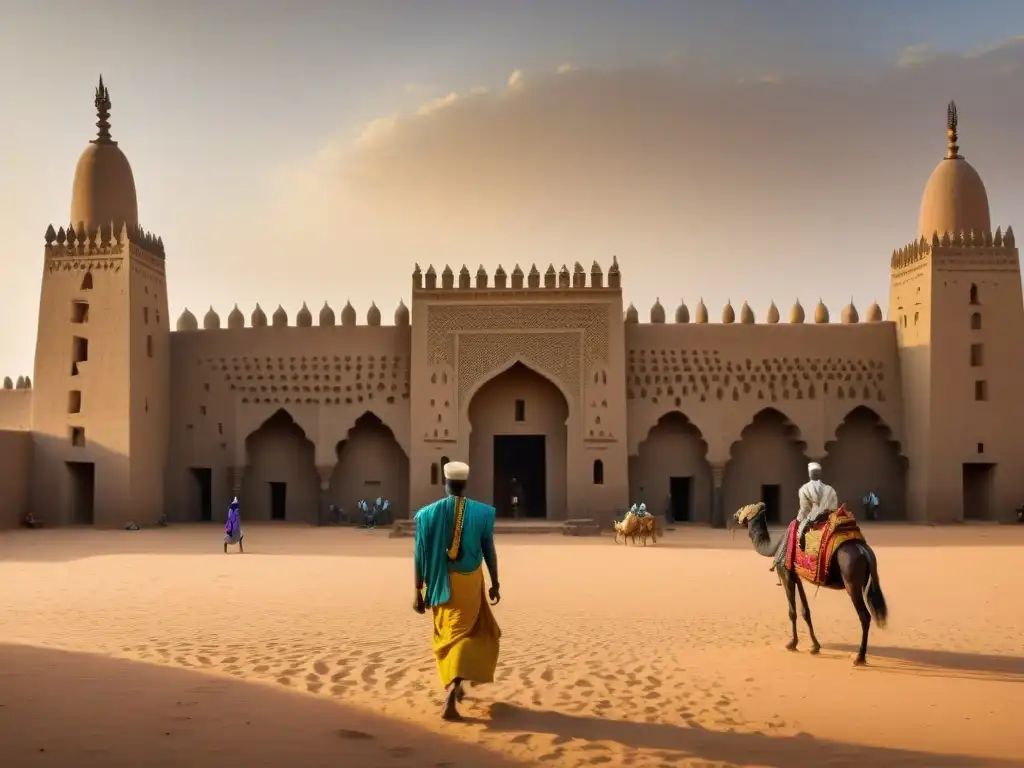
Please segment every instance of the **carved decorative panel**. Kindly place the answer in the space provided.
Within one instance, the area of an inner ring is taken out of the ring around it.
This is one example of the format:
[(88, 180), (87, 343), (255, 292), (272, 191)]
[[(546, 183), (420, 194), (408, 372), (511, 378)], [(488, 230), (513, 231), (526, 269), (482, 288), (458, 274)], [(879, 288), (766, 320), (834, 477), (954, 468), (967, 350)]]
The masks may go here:
[(588, 366), (593, 361), (608, 361), (608, 309), (606, 304), (588, 304), (566, 303), (562, 304), (462, 305), (430, 306), (427, 317), (428, 365), (446, 364), (454, 368), (455, 335), (461, 331), (547, 331), (570, 330), (583, 332), (584, 358)]
[(580, 364), (582, 333), (578, 331), (556, 333), (546, 332), (506, 333), (459, 333), (458, 348), (458, 400), (462, 405), (471, 391), (497, 368), (508, 361), (513, 355), (527, 365), (532, 363), (558, 381), (573, 398), (577, 400), (580, 387)]

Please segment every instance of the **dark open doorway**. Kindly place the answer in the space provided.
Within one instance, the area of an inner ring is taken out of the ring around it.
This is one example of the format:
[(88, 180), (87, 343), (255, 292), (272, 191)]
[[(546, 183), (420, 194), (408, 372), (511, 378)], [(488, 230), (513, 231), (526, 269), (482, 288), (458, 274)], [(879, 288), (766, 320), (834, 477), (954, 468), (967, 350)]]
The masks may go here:
[(675, 522), (687, 522), (691, 521), (692, 497), (692, 477), (670, 477), (670, 503), (672, 519)]
[(269, 482), (270, 492), (270, 519), (282, 521), (286, 519), (287, 497), (287, 484), (284, 482)]
[(765, 505), (766, 515), (766, 522), (770, 524), (779, 524), (781, 517), (781, 490), (779, 485), (761, 485), (761, 501)]
[(94, 525), (95, 486), (95, 465), (90, 462), (67, 462), (72, 510), (72, 525)]
[(992, 490), (995, 471), (995, 465), (991, 463), (964, 463), (963, 468), (962, 484), (963, 488), (963, 519), (970, 520), (989, 521), (994, 519), (991, 506)]
[[(494, 503), (498, 516), (509, 517), (545, 518), (547, 514), (546, 505), (546, 444), (544, 435), (494, 435), (494, 475), (493, 479)], [(512, 497), (518, 497), (518, 509), (513, 508)]]
[(212, 522), (212, 468), (192, 467), (190, 471), (192, 481), (190, 504), (190, 520), (197, 519), (202, 522)]

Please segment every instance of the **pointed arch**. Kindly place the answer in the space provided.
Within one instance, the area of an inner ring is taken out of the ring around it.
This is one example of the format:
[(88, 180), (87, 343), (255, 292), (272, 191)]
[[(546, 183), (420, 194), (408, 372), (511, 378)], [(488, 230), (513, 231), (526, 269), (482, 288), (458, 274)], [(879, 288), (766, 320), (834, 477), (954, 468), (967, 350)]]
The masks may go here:
[(982, 317), (980, 312), (974, 312), (971, 316), (970, 322), (970, 326), (972, 330), (982, 330)]
[(370, 501), (380, 498), (389, 501), (392, 519), (409, 517), (408, 496), (409, 460), (391, 428), (373, 410), (366, 410), (356, 419), (343, 438), (335, 444), (336, 463), (329, 479), (327, 493), (328, 503), (338, 505), (351, 517), (360, 499)]
[(758, 411), (742, 430), (739, 437), (730, 447), (730, 458), (726, 467), (723, 485), (724, 509), (736, 509), (746, 504), (762, 501), (769, 507), (770, 520), (775, 523), (787, 523), (796, 516), (798, 489), (806, 481), (807, 447), (799, 429), (785, 414), (774, 408), (769, 407)]
[(80, 290), (84, 291), (93, 289), (93, 277), (91, 271), (87, 270), (83, 278), (80, 288)]
[(595, 459), (593, 463), (592, 472), (592, 481), (594, 485), (604, 485), (604, 462), (600, 459)]
[(905, 501), (908, 462), (902, 454), (900, 445), (888, 424), (871, 408), (860, 404), (848, 412), (836, 429), (833, 439), (825, 443), (826, 455), (822, 462), (825, 480), (836, 489), (840, 501), (847, 504), (858, 514), (863, 511), (863, 497), (872, 491), (880, 500), (879, 515), (881, 519), (901, 520), (906, 518)]
[(286, 409), (280, 407), (245, 437), (246, 468), (243, 476), (241, 501), (244, 519), (257, 520), (280, 519), (297, 522), (316, 522), (319, 494), (319, 477), (316, 470), (314, 445), (303, 429)]
[(708, 458), (708, 445), (701, 430), (680, 410), (670, 410), (659, 417), (638, 444), (636, 454), (628, 458), (630, 501), (636, 503), (644, 502), (653, 514), (662, 514), (675, 522), (711, 522), (711, 504), (712, 473)]
[[(469, 464), (472, 468), (467, 490), (470, 495), (495, 505), (501, 515), (512, 514), (516, 511), (526, 516), (561, 516), (566, 512), (567, 423), (570, 415), (571, 401), (558, 381), (530, 364), (514, 359), (496, 369), (496, 373), (469, 391), (463, 414), (469, 426)], [(514, 495), (523, 499), (518, 511), (513, 509), (511, 500)], [(523, 402), (522, 420), (517, 420), (519, 400)], [(516, 441), (524, 443), (531, 440), (530, 447), (515, 445)]]

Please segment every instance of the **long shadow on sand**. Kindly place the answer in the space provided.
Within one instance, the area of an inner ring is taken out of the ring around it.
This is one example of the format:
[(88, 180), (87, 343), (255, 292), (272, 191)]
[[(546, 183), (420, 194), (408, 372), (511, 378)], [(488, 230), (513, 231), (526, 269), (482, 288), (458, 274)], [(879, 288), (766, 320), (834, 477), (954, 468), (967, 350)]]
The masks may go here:
[(579, 739), (593, 742), (612, 741), (630, 747), (664, 752), (665, 761), (677, 761), (686, 757), (731, 764), (788, 767), (793, 766), (828, 766), (832, 768), (862, 768), (868, 764), (889, 768), (1019, 768), (1020, 761), (996, 760), (971, 756), (943, 755), (916, 751), (876, 747), (818, 739), (802, 734), (795, 737), (775, 737), (758, 733), (733, 733), (707, 730), (697, 726), (688, 727), (665, 724), (624, 721), (585, 716), (576, 716), (497, 703), (491, 706), (491, 720), (485, 724), (490, 731), (543, 733), (556, 736), (561, 740)]
[[(919, 672), (924, 675), (940, 676), (944, 673), (951, 677), (985, 678), (1001, 682), (1024, 683), (1024, 657), (960, 652), (872, 645), (869, 650), (869, 655), (904, 663), (908, 666), (876, 668), (885, 671)], [(857, 646), (850, 644), (825, 644), (826, 649), (851, 654), (857, 650)]]
[(181, 768), (219, 768), (226, 765), (301, 766), (305, 768), (436, 768), (440, 766), (482, 766), (508, 768), (522, 765), (474, 745), (459, 742), (398, 721), (354, 709), (333, 701), (252, 683), (180, 669), (38, 647), (0, 644), (0, 742), (3, 753), (0, 765), (22, 768), (65, 766), (80, 768)]

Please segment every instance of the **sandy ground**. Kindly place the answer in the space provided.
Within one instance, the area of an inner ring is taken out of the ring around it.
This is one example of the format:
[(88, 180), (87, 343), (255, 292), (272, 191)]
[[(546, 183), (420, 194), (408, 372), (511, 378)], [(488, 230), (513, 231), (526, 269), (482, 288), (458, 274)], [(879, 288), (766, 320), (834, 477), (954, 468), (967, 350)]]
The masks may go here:
[(0, 533), (0, 741), (6, 766), (219, 766), (231, 763), (271, 766), (489, 766), (518, 765), (663, 767), (694, 766), (911, 766), (933, 768), (1024, 765), (1020, 720), (1024, 707), (1024, 527), (869, 528), (891, 614), (889, 629), (874, 632), (869, 667), (855, 669), (849, 659), (860, 630), (846, 595), (824, 591), (811, 599), (816, 628), (825, 648), (820, 657), (784, 651), (789, 626), (784, 595), (744, 535), (697, 528), (677, 529), (656, 547), (616, 547), (610, 539), (504, 536), (498, 539), (504, 599), (496, 611), (504, 633), (498, 683), (471, 691), (465, 725), (439, 722), (440, 693), (429, 647), (430, 620), (411, 611), (411, 541), (376, 532), (266, 525), (247, 527), (247, 555), (222, 555), (218, 525), (135, 532), (25, 531)]

